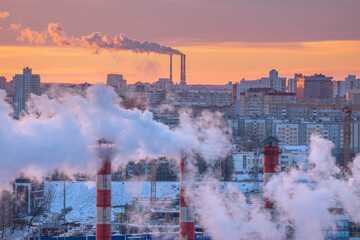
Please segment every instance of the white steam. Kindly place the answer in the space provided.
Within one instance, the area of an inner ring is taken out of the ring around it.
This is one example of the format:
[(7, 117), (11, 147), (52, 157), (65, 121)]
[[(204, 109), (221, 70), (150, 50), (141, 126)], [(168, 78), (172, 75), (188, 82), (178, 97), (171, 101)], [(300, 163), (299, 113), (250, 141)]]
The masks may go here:
[[(219, 129), (213, 129), (220, 127), (221, 116), (208, 113), (203, 115), (198, 120), (189, 118), (185, 112), (181, 114), (180, 126), (174, 130), (160, 123), (154, 121), (150, 112), (142, 112), (138, 110), (126, 110), (120, 107), (120, 100), (114, 91), (103, 84), (97, 84), (88, 88), (86, 98), (78, 95), (64, 95), (50, 100), (46, 94), (39, 96), (33, 95), (28, 103), (29, 113), (17, 120), (10, 118), (11, 106), (4, 101), (5, 93), (0, 90), (0, 145), (1, 159), (0, 182), (5, 183), (18, 175), (19, 171), (26, 170), (26, 174), (40, 178), (45, 172), (57, 167), (71, 171), (95, 171), (98, 167), (98, 159), (95, 149), (91, 146), (96, 144), (96, 139), (103, 138), (115, 142), (116, 146), (116, 153), (114, 157), (114, 164), (123, 164), (131, 160), (143, 159), (147, 157), (156, 157), (165, 156), (179, 159), (181, 152), (197, 152), (206, 157), (216, 158), (226, 153), (229, 142), (223, 126)], [(209, 120), (213, 120), (214, 124), (210, 125)], [(204, 120), (207, 120), (207, 125), (204, 125)]]
[(113, 37), (108, 34), (104, 35), (99, 32), (94, 32), (86, 36), (79, 37), (67, 36), (64, 29), (60, 23), (49, 23), (46, 29), (40, 32), (32, 30), (28, 28), (21, 29), (21, 25), (12, 25), (11, 30), (18, 31), (20, 34), (17, 40), (23, 42), (27, 41), (30, 43), (45, 44), (49, 36), (53, 43), (61, 47), (79, 47), (91, 49), (98, 53), (102, 50), (114, 51), (129, 50), (138, 53), (147, 53), (170, 54), (182, 54), (180, 51), (167, 46), (163, 46), (157, 43), (146, 41), (142, 42), (135, 40), (129, 38), (123, 34), (116, 35)]
[(186, 201), (196, 208), (197, 220), (214, 240), (227, 239), (286, 239), (286, 228), (295, 228), (295, 239), (308, 239), (312, 240), (323, 239), (327, 230), (336, 231), (336, 221), (340, 220), (328, 209), (343, 208), (346, 214), (356, 223), (360, 223), (360, 156), (355, 158), (351, 167), (352, 174), (348, 180), (340, 176), (340, 170), (335, 163), (335, 159), (331, 154), (333, 143), (314, 134), (311, 138), (311, 151), (308, 160), (313, 167), (306, 171), (294, 169), (287, 173), (283, 172), (273, 177), (263, 190), (265, 196), (274, 203), (276, 214), (270, 218), (270, 212), (262, 208), (262, 198), (250, 198), (251, 204), (247, 202), (244, 193), (230, 184), (226, 188), (219, 189), (220, 183), (216, 180), (210, 179), (197, 185), (187, 183)]

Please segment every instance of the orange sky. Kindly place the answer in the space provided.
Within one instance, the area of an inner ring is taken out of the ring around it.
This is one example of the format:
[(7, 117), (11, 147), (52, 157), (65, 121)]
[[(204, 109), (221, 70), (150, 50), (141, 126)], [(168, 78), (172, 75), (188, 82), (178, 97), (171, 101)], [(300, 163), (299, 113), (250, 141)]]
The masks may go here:
[[(349, 74), (355, 74), (360, 78), (360, 8), (360, 1), (318, 0), (285, 1), (281, 0), (232, 0), (220, 1), (198, 0), (112, 0), (108, 1), (86, 0), (51, 1), (47, 0), (0, 0), (0, 74), (11, 80), (13, 75), (22, 72), (22, 68), (28, 66), (41, 75), (41, 82), (63, 82), (88, 83), (105, 82), (107, 73), (122, 73), (130, 84), (138, 81), (154, 82), (160, 77), (169, 77), (169, 57), (165, 55), (149, 54), (136, 54), (122, 49), (132, 49), (136, 51), (154, 51), (154, 47), (178, 49), (186, 54), (187, 82), (191, 84), (224, 84), (230, 81), (239, 81), (243, 78), (250, 80), (268, 76), (268, 71), (275, 68), (279, 71), (279, 75), (288, 78), (299, 72), (307, 75), (322, 73), (342, 81)], [(174, 61), (174, 81), (179, 83), (179, 56)], [(118, 49), (112, 53), (104, 50), (99, 54), (92, 54), (93, 49)], [(57, 45), (74, 48), (55, 47)]]
[[(224, 84), (230, 81), (239, 81), (243, 78), (251, 80), (266, 76), (272, 68), (278, 69), (280, 76), (292, 77), (294, 73), (299, 72), (306, 74), (321, 73), (332, 76), (337, 80), (343, 80), (347, 74), (356, 74), (360, 78), (360, 41), (323, 41), (325, 42), (260, 43), (209, 43), (175, 47), (187, 55), (187, 83), (192, 84)], [(127, 51), (111, 52), (103, 51), (99, 54), (94, 54), (87, 49), (75, 48), (66, 48), (43, 46), (0, 46), (0, 74), (11, 80), (13, 75), (21, 72), (23, 67), (29, 66), (36, 73), (41, 74), (41, 82), (71, 82), (78, 83), (87, 82), (92, 83), (105, 82), (107, 73), (121, 73), (131, 83), (138, 81), (154, 82), (160, 77), (169, 77), (169, 56), (153, 54), (137, 54)], [(179, 82), (180, 57), (174, 56), (174, 81)]]

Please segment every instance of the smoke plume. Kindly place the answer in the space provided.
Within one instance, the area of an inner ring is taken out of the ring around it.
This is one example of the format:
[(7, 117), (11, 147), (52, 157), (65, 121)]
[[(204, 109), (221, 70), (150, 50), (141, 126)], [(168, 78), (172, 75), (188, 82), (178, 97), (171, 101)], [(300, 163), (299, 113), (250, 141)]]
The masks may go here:
[(116, 35), (112, 37), (108, 34), (104, 35), (99, 32), (94, 32), (86, 36), (79, 37), (67, 36), (63, 27), (58, 23), (49, 23), (46, 30), (40, 32), (34, 31), (28, 28), (21, 30), (21, 34), (18, 38), (18, 41), (41, 44), (45, 43), (48, 35), (53, 43), (61, 47), (80, 47), (90, 49), (97, 53), (98, 53), (102, 50), (114, 51), (129, 50), (138, 53), (146, 53), (169, 54), (182, 54), (179, 50), (174, 49), (170, 47), (163, 46), (157, 43), (146, 41), (142, 42), (135, 40), (129, 38), (123, 34)]

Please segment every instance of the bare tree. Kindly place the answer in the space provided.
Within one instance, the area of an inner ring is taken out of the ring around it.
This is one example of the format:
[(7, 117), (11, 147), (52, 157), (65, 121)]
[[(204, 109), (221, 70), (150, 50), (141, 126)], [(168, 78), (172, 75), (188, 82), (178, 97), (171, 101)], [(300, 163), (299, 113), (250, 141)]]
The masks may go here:
[(1, 239), (5, 238), (4, 237), (4, 233), (6, 228), (11, 226), (12, 225), (13, 209), (13, 197), (11, 193), (11, 192), (4, 190), (1, 192), (0, 201), (0, 229), (2, 233), (1, 235)]
[(33, 194), (31, 201), (31, 217), (28, 223), (29, 228), (31, 225), (32, 227), (32, 223), (35, 218), (41, 215), (50, 208), (51, 203), (53, 195), (52, 189), (51, 188), (47, 188), (47, 190), (43, 184), (42, 186), (42, 190), (38, 191), (43, 193), (37, 195)]

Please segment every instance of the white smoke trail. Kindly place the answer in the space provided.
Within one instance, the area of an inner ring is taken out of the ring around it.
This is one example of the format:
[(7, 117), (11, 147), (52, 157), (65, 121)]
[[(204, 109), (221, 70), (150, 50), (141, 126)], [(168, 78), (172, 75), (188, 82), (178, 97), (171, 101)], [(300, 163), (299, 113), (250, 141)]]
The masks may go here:
[(98, 32), (92, 33), (86, 36), (79, 37), (67, 36), (64, 29), (60, 23), (49, 23), (46, 30), (40, 32), (29, 29), (31, 28), (20, 29), (19, 25), (11, 27), (11, 30), (18, 31), (20, 32), (20, 36), (18, 37), (18, 41), (41, 44), (45, 44), (48, 36), (50, 36), (52, 42), (61, 47), (79, 47), (91, 49), (98, 53), (102, 50), (114, 51), (129, 50), (138, 53), (146, 53), (169, 54), (182, 54), (180, 51), (167, 46), (163, 46), (157, 43), (146, 41), (142, 42), (135, 40), (129, 38), (123, 34), (116, 35), (113, 37), (109, 35), (104, 35)]

